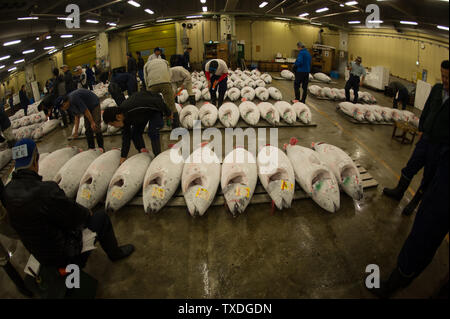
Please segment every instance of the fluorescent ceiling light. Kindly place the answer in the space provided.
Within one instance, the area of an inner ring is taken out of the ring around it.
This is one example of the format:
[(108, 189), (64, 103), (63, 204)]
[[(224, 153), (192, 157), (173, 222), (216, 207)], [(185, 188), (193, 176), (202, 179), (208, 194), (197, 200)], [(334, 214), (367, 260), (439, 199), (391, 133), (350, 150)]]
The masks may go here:
[(0, 69), (3, 69), (5, 66), (6, 65), (0, 65)]
[(275, 19), (280, 20), (289, 21), (292, 19), (280, 17), (275, 17)]
[(316, 25), (322, 26), (321, 25), (323, 24), (321, 23), (311, 22), (311, 24)]
[(348, 1), (350, 2), (346, 2), (345, 5), (350, 6), (352, 6), (358, 4), (358, 2), (356, 1)]
[(367, 22), (369, 23), (380, 24), (384, 22), (381, 20), (371, 20)]
[(100, 22), (97, 20), (87, 19), (86, 21), (87, 23), (91, 23), (96, 24)]
[(345, 5), (344, 4), (340, 4), (340, 7), (345, 7)]
[(362, 22), (358, 21), (348, 21), (348, 24), (359, 24)]
[(36, 20), (40, 18), (37, 17), (21, 17), (17, 18), (17, 20)]
[(23, 50), (22, 54), (27, 54), (35, 52), (35, 49), (32, 49), (24, 51)]
[(96, 37), (97, 36), (92, 36), (87, 39), (92, 39)]
[(309, 13), (303, 13), (298, 16), (300, 17), (304, 17), (309, 16)]
[(117, 26), (117, 24), (112, 22), (107, 22), (106, 24), (113, 27)]
[(449, 27), (445, 26), (438, 25), (437, 28), (442, 30), (449, 31)]
[(13, 71), (17, 69), (17, 67), (13, 67), (13, 68), (8, 69), (8, 73), (9, 72)]
[(14, 61), (14, 64), (18, 64), (21, 63), (25, 61), (24, 59), (19, 59), (21, 60)]
[(316, 13), (319, 13), (324, 12), (329, 10), (329, 8), (327, 7), (319, 9), (318, 10), (317, 8)]
[(206, 3), (206, 0), (200, 0), (201, 3)]
[(49, 50), (48, 54), (51, 54), (56, 52), (57, 50), (58, 49), (54, 49), (50, 51)]
[(171, 19), (164, 19), (156, 20), (157, 23), (165, 22), (172, 21), (174, 20), (170, 18)]
[(64, 17), (57, 17), (58, 20), (72, 21), (73, 19), (74, 18)]
[(51, 36), (46, 36), (45, 40), (46, 39), (51, 39)]
[(136, 2), (131, 0), (132, 1), (128, 1), (129, 4), (135, 7), (140, 7), (141, 5), (140, 4)]
[(418, 24), (417, 22), (409, 21), (400, 21), (401, 24), (410, 25), (418, 25)]
[(269, 3), (265, 1), (263, 2), (259, 5), (259, 8), (263, 8)]
[(149, 14), (154, 14), (154, 12), (150, 9), (145, 9), (144, 11), (148, 13)]
[(8, 46), (16, 44), (21, 43), (21, 40), (15, 40), (11, 41), (3, 43), (3, 46)]
[(203, 6), (202, 9), (203, 12), (207, 12), (208, 10), (207, 6)]
[(71, 38), (74, 36), (70, 34), (64, 34), (66, 35), (62, 35), (59, 37), (64, 38)]
[(64, 47), (69, 47), (73, 45), (73, 43), (69, 43), (69, 44), (64, 45)]
[(204, 16), (200, 15), (194, 15), (193, 16), (189, 16), (185, 17), (188, 19), (201, 18)]
[(0, 61), (5, 60), (10, 58), (10, 55), (5, 56), (1, 57), (0, 56)]
[(55, 48), (55, 46), (47, 46), (49, 47), (44, 47), (44, 50), (50, 50)]

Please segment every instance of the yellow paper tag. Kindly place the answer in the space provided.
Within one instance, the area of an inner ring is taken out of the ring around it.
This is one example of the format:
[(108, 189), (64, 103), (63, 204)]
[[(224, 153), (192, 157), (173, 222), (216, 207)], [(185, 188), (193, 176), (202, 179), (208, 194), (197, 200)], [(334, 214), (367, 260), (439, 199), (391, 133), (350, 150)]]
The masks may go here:
[(196, 197), (198, 197), (202, 199), (207, 200), (209, 199), (209, 194), (207, 190), (203, 188), (199, 187), (196, 194)]
[(111, 196), (117, 198), (115, 199), (121, 200), (122, 197), (124, 193), (121, 189), (115, 189), (114, 191), (113, 189)]
[(164, 199), (165, 195), (165, 189), (155, 186), (154, 186), (152, 190), (152, 197), (155, 198)]
[(287, 190), (285, 191), (293, 190), (294, 188), (294, 187), (293, 183), (290, 183), (286, 181), (282, 180), (281, 183), (281, 190)]
[(236, 189), (236, 196), (241, 196), (245, 194), (245, 195), (248, 199), (250, 196), (250, 188), (248, 187), (241, 187), (237, 186)]
[(81, 195), (82, 198), (89, 200), (91, 198), (91, 194), (90, 190), (86, 189), (83, 189)]

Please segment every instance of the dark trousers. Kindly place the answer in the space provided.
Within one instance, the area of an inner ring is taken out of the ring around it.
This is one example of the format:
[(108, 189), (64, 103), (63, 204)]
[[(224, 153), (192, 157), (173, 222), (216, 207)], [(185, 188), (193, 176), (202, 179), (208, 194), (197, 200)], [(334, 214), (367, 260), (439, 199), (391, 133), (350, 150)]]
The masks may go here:
[(108, 87), (108, 91), (111, 95), (111, 96), (114, 100), (116, 102), (117, 106), (119, 106), (125, 101), (125, 97), (122, 91), (122, 90), (118, 84), (114, 82), (111, 82)]
[[(97, 142), (99, 148), (104, 148), (103, 135), (102, 136), (101, 125), (101, 113), (100, 106), (97, 106), (91, 111), (92, 117), (97, 127), (95, 134)], [(94, 136), (94, 132), (91, 127), (89, 120), (85, 117), (85, 122), (86, 134), (88, 146), (89, 149), (94, 149), (95, 147)]]
[[(309, 73), (307, 72), (296, 72), (295, 74), (294, 89), (295, 95), (295, 99), (304, 103), (306, 102), (307, 92), (309, 81)], [(301, 100), (300, 99), (300, 85), (302, 88), (303, 92)]]
[[(139, 69), (141, 70), (138, 70), (138, 75), (142, 83), (142, 87), (145, 88), (146, 86), (144, 78), (144, 74), (143, 69)], [(132, 95), (130, 94), (129, 94), (130, 96)]]
[(409, 94), (407, 89), (406, 88), (398, 91), (398, 98), (396, 98), (397, 93), (395, 94), (393, 102), (393, 108), (397, 109), (398, 107), (398, 102), (401, 101), (402, 103), (403, 108), (401, 109), (405, 110), (406, 109), (409, 98)]
[(60, 110), (60, 114), (63, 121), (64, 126), (66, 126), (70, 123), (73, 123), (74, 121), (74, 117), (72, 113), (68, 110), (69, 111), (65, 111), (61, 109)]
[(404, 275), (410, 277), (412, 281), (415, 277), (419, 276), (432, 260), (437, 250), (441, 244), (449, 230), (449, 201), (448, 197), (449, 191), (449, 150), (447, 146), (441, 148), (437, 151), (436, 166), (436, 171), (431, 180), (429, 186), (425, 192), (417, 214), (411, 231), (398, 257), (398, 268)]
[(349, 102), (350, 102), (351, 95), (350, 94), (350, 89), (353, 89), (355, 98), (354, 101), (355, 105), (358, 101), (358, 96), (360, 81), (360, 77), (350, 74), (350, 77), (345, 86), (346, 101)]
[[(152, 147), (154, 147), (155, 143), (159, 143), (160, 139), (160, 131), (164, 126), (164, 122), (162, 114), (159, 112), (153, 112), (153, 114), (150, 118), (149, 123), (148, 121), (149, 126), (148, 135), (152, 143)], [(142, 124), (131, 126), (131, 137), (136, 150), (140, 151), (142, 148), (146, 148), (144, 139), (143, 138), (143, 134), (147, 123)], [(153, 153), (158, 156), (158, 150), (153, 149)]]
[[(217, 86), (213, 90), (213, 85), (215, 81), (220, 79), (220, 76), (213, 75), (212, 77), (211, 75), (211, 85), (210, 89), (211, 99), (211, 103), (216, 106), (220, 107), (223, 103), (226, 91), (227, 91), (227, 78), (224, 79), (220, 82), (219, 82)], [(219, 93), (218, 104), (219, 105), (216, 105), (217, 97), (217, 89)]]
[(91, 90), (92, 92), (93, 88), (94, 81), (90, 82), (88, 82), (87, 85), (89, 89), (90, 90)]
[(28, 105), (23, 105), (22, 108), (23, 106), (25, 116), (27, 116)]
[[(112, 256), (116, 253), (118, 246), (113, 227), (109, 216), (105, 212), (103, 208), (90, 216), (86, 225), (91, 231), (97, 233), (97, 237), (96, 239), (100, 244), (105, 252), (108, 256)], [(76, 257), (70, 263), (76, 264), (82, 268), (85, 266), (88, 259), (90, 255), (90, 252), (86, 252)]]

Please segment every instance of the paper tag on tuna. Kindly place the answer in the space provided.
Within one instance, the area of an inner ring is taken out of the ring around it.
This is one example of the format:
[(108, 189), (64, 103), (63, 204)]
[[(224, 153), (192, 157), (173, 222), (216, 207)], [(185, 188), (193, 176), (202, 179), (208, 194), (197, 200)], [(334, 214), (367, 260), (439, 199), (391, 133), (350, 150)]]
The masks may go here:
[(91, 198), (91, 194), (90, 190), (86, 189), (83, 189), (81, 195), (82, 198), (89, 200)]
[(236, 196), (244, 196), (248, 198), (250, 197), (250, 188), (248, 187), (241, 187), (237, 186), (236, 189)]
[(281, 190), (284, 190), (289, 191), (294, 189), (294, 187), (293, 183), (290, 183), (287, 181), (282, 180), (281, 183)]
[(164, 199), (165, 195), (165, 189), (155, 186), (154, 186), (152, 190), (152, 197), (155, 198)]
[(196, 197), (206, 200), (210, 199), (209, 198), (209, 194), (207, 190), (203, 188), (199, 187), (196, 194)]
[(112, 191), (111, 196), (117, 198), (115, 199), (121, 200), (122, 197), (124, 193), (121, 189), (116, 189)]

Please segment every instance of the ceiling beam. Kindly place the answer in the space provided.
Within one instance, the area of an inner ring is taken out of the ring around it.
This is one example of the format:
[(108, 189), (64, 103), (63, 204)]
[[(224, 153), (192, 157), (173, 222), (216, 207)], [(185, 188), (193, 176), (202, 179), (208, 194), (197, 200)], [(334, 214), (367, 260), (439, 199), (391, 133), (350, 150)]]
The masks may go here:
[(226, 2), (224, 10), (226, 12), (230, 11), (234, 11), (236, 8), (239, 2), (239, 0), (226, 0)]

